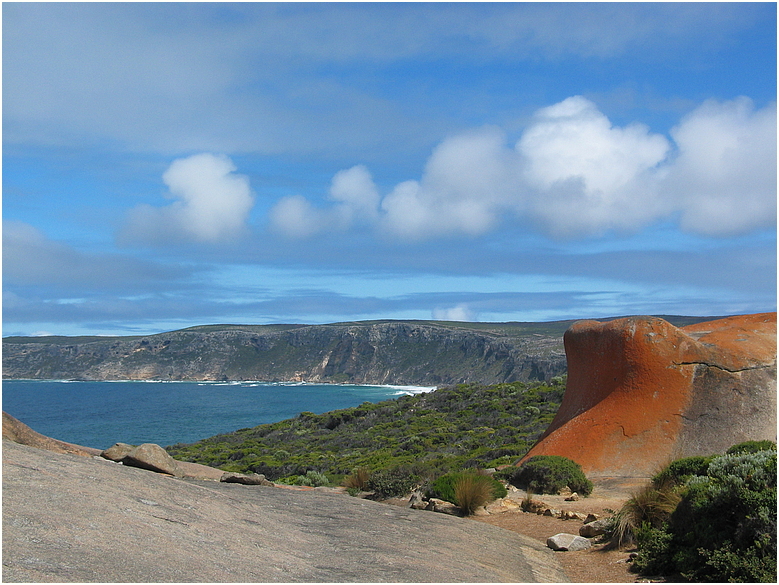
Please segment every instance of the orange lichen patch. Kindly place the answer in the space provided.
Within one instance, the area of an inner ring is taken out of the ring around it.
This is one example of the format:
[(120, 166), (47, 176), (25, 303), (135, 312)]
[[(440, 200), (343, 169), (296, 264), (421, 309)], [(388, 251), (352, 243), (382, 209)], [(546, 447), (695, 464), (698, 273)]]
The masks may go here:
[[(776, 314), (766, 314), (729, 318), (679, 329), (662, 319), (651, 317), (631, 317), (608, 322), (586, 321), (576, 322), (566, 333), (564, 339), (568, 363), (568, 384), (562, 405), (549, 428), (525, 458), (541, 454), (566, 456), (579, 463), (585, 472), (594, 476), (618, 475), (631, 476), (651, 475), (673, 458), (687, 454), (679, 442), (687, 426), (693, 424), (686, 417), (692, 406), (695, 392), (701, 392), (695, 379), (702, 379), (708, 367), (726, 371), (727, 378), (711, 376), (705, 379), (717, 380), (724, 386), (711, 391), (729, 393), (741, 382), (737, 374), (729, 373), (740, 368), (768, 368), (766, 376), (757, 381), (762, 384), (775, 384), (768, 391), (773, 393), (775, 403)], [(761, 433), (764, 426), (765, 408), (761, 412)], [(720, 418), (715, 419), (720, 426), (728, 423)], [(717, 429), (705, 428), (706, 432), (717, 433)], [(739, 434), (725, 433), (728, 438)], [(700, 407), (696, 402), (696, 417)]]
[(732, 369), (742, 369), (758, 364), (766, 363), (776, 359), (776, 335), (777, 313), (762, 313), (743, 316), (733, 317), (687, 326), (682, 330), (716, 353), (721, 365), (730, 365)]

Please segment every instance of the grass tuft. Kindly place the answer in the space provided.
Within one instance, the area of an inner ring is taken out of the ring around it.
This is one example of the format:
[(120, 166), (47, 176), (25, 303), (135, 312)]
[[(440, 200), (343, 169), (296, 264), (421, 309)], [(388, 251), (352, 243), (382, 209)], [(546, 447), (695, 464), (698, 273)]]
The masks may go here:
[(480, 507), (485, 505), (494, 499), (492, 482), (490, 477), (472, 474), (464, 474), (455, 481), (454, 488), (455, 498), (459, 507), (464, 515), (471, 515)]

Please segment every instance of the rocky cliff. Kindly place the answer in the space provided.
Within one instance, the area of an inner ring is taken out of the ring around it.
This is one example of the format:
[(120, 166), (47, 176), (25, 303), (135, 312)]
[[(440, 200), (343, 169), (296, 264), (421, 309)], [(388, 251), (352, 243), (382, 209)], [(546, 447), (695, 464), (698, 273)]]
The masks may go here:
[(721, 452), (736, 443), (747, 440), (776, 439), (776, 312), (726, 318), (677, 328), (661, 318), (633, 317), (606, 322), (578, 321), (565, 333), (564, 340), (568, 366), (567, 388), (561, 407), (551, 425), (525, 458), (537, 455), (562, 455), (577, 461), (589, 476), (651, 476), (675, 458)]
[(332, 325), (206, 326), (147, 336), (71, 338), (67, 337), (7, 338), (3, 340), (3, 378), (108, 380), (117, 379), (203, 380), (244, 380), (431, 385), (447, 385), (465, 382), (494, 383), (533, 379), (547, 380), (566, 371), (561, 335), (571, 323), (445, 324), (433, 322), (382, 321)]

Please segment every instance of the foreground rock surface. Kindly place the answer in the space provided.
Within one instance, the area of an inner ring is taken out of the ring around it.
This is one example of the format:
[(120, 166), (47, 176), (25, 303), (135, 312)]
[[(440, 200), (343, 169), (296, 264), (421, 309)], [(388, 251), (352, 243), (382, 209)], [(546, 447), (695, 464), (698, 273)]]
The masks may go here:
[(59, 453), (67, 453), (87, 457), (91, 457), (100, 454), (100, 450), (69, 443), (48, 437), (37, 432), (14, 417), (3, 411), (2, 414), (2, 434), (3, 438), (18, 443)]
[(116, 464), (104, 459), (53, 453), (4, 440), (3, 445), (3, 580), (7, 582), (524, 582), (563, 582), (567, 580), (551, 550), (529, 538), (467, 519), (402, 508), (316, 490), (298, 491), (215, 482), (182, 480)]
[(537, 455), (561, 455), (577, 461), (588, 476), (651, 476), (673, 459), (722, 452), (732, 445), (747, 440), (776, 439), (776, 312), (732, 317), (677, 328), (663, 319), (652, 317), (632, 317), (605, 322), (581, 321), (573, 324), (564, 337), (568, 366), (567, 388), (561, 407), (549, 428), (524, 459)]

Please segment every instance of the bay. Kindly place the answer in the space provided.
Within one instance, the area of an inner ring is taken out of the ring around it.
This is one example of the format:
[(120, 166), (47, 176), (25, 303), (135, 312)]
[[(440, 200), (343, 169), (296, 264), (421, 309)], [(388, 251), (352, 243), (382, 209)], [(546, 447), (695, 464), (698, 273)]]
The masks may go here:
[(153, 443), (165, 446), (177, 443), (189, 443), (218, 434), (295, 417), (301, 412), (308, 411), (320, 414), (324, 412), (431, 390), (432, 388), (388, 386), (245, 382), (90, 381), (3, 380), (2, 385), (2, 409), (43, 435), (75, 444), (102, 449), (119, 442), (134, 444)]

